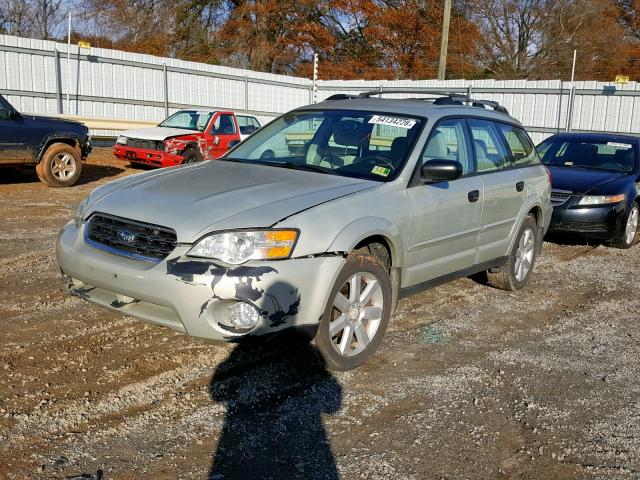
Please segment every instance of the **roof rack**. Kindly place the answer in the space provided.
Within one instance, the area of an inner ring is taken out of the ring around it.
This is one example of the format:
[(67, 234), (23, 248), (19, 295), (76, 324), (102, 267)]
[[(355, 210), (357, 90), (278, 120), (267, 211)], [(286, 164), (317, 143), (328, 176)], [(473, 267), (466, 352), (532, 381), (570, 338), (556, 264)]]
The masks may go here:
[(404, 89), (391, 89), (367, 91), (356, 95), (350, 94), (338, 94), (330, 96), (325, 100), (339, 100), (359, 98), (368, 98), (384, 94), (400, 94), (413, 93), (439, 97), (433, 100), (435, 105), (468, 105), (478, 108), (491, 108), (497, 112), (509, 115), (508, 110), (497, 102), (488, 100), (470, 98), (467, 89), (455, 91), (455, 89), (438, 91), (438, 90), (428, 91), (421, 89), (402, 88)]

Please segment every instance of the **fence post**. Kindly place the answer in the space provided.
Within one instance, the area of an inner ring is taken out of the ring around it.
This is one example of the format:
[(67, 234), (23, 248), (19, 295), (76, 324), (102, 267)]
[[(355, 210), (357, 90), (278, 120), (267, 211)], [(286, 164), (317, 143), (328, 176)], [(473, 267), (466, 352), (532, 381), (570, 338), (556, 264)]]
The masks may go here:
[(314, 52), (313, 61), (313, 76), (312, 93), (313, 91), (312, 98), (312, 103), (316, 103), (317, 101), (317, 92), (318, 70), (318, 54)]
[(57, 109), (57, 113), (62, 115), (63, 111), (62, 86), (61, 83), (61, 73), (60, 54), (56, 47), (54, 50), (54, 56), (55, 78), (56, 89)]
[(575, 94), (575, 86), (572, 86), (569, 96), (569, 103), (567, 117), (567, 122), (565, 131), (570, 132), (572, 128), (572, 119), (574, 106)]
[(248, 76), (245, 75), (244, 80), (244, 86), (245, 106), (245, 113), (249, 113), (249, 81)]
[(163, 78), (164, 96), (164, 100), (165, 118), (169, 116), (169, 110), (168, 87), (168, 74), (166, 62), (162, 64), (163, 68)]

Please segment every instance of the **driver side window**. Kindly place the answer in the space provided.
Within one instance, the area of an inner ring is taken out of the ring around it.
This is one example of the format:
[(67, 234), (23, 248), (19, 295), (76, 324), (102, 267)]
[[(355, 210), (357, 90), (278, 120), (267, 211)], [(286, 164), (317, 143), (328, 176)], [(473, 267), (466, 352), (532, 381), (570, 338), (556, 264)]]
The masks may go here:
[(444, 120), (434, 128), (423, 152), (422, 159), (423, 163), (430, 160), (439, 159), (453, 160), (457, 161), (462, 165), (463, 175), (467, 174), (473, 171), (473, 167), (471, 157), (468, 152), (464, 120), (458, 119)]

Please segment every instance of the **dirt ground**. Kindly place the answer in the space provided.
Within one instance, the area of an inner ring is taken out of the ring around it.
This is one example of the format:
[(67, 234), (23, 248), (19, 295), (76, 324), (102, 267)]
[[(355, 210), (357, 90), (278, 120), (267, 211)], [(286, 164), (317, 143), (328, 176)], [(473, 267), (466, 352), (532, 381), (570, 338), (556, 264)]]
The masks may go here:
[(108, 149), (97, 149), (86, 166), (79, 186), (57, 190), (38, 183), (33, 172), (0, 171), (0, 478), (211, 479), (291, 478), (328, 479), (572, 479), (577, 478), (640, 479), (640, 296), (636, 294), (640, 246), (624, 251), (598, 246), (546, 243), (529, 288), (519, 293), (502, 292), (467, 278), (401, 301), (381, 349), (369, 363), (350, 373), (328, 373), (309, 345), (286, 349), (214, 344), (143, 323), (69, 297), (60, 279), (53, 250), (57, 232), (72, 215), (76, 204), (97, 185), (136, 171), (112, 159)]

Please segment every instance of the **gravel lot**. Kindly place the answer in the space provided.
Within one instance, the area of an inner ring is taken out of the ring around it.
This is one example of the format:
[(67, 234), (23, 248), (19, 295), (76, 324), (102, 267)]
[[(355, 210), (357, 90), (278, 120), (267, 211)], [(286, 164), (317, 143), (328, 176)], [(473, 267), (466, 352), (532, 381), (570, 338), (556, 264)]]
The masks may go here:
[(237, 347), (198, 340), (94, 307), (68, 295), (59, 278), (54, 255), (56, 231), (72, 216), (75, 206), (94, 186), (136, 171), (114, 160), (107, 149), (96, 149), (85, 169), (80, 186), (55, 190), (37, 182), (34, 172), (1, 170), (0, 207), (0, 478), (93, 478), (118, 479), (233, 479), (237, 478), (388, 479), (571, 479), (575, 478), (640, 479), (640, 296), (635, 292), (640, 246), (624, 251), (599, 246), (546, 243), (529, 288), (517, 293), (498, 291), (467, 278), (401, 301), (381, 351), (361, 369), (345, 373), (328, 373), (311, 346), (280, 348)]

